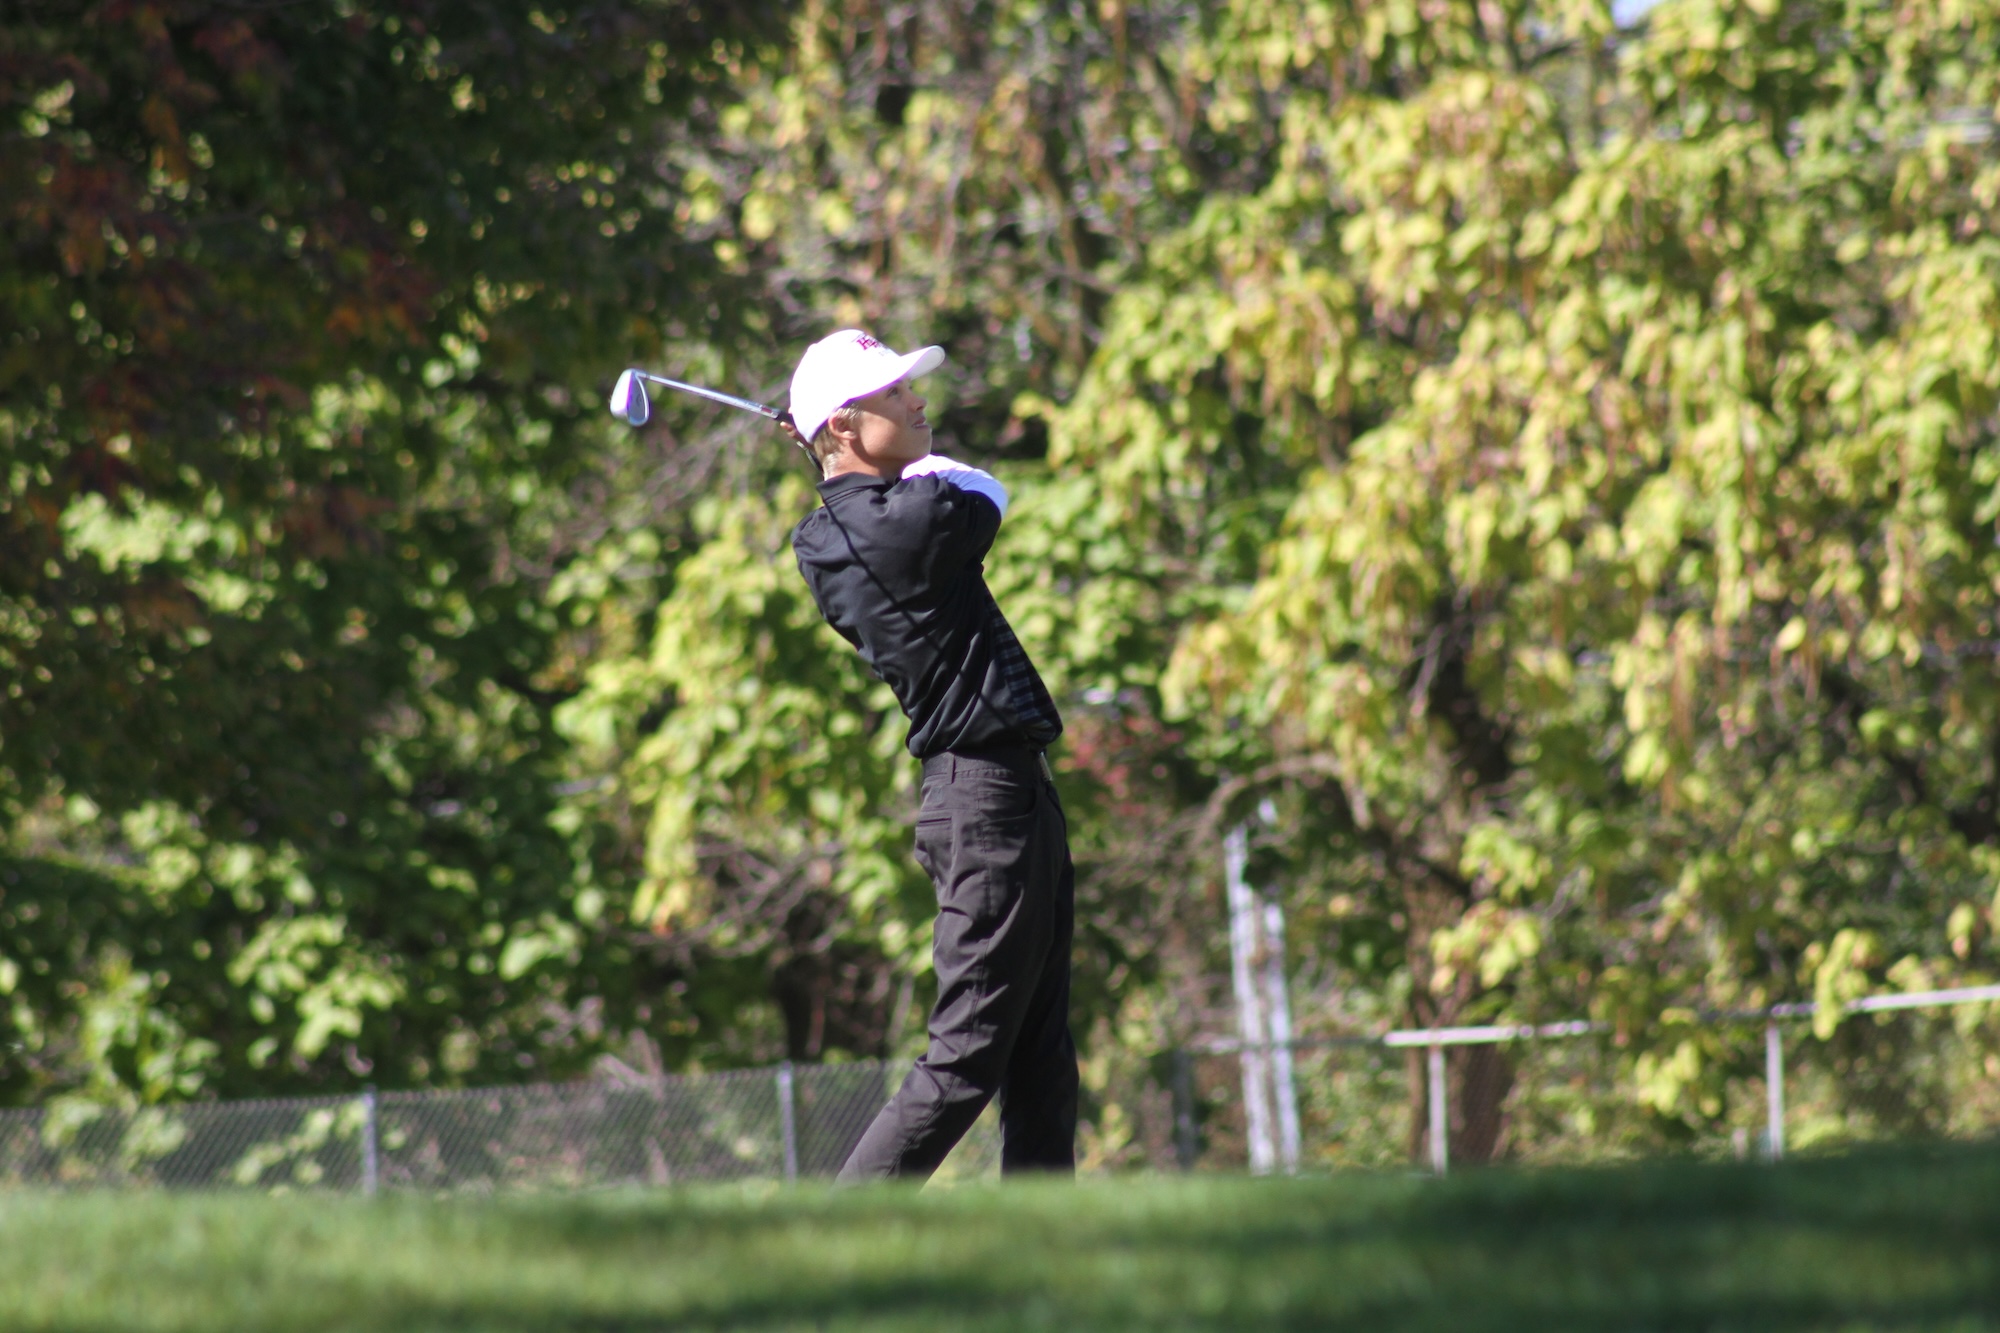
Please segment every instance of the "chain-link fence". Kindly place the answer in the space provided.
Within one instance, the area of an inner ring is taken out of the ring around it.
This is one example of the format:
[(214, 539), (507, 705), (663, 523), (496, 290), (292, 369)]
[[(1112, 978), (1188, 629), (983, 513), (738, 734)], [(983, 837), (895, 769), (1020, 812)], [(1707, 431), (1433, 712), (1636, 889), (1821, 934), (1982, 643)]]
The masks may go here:
[[(1560, 1164), (1679, 1154), (1768, 1158), (1872, 1142), (1978, 1138), (2000, 1133), (2000, 986), (1862, 998), (1852, 1002), (1829, 1033), (1815, 1028), (1816, 1006), (1797, 1003), (1759, 1012), (1687, 1015), (1675, 1019), (1669, 1041), (1650, 1040), (1641, 1059), (1615, 1030), (1588, 1022), (1397, 1031), (1381, 1036), (1318, 1034), (1290, 1042), (1292, 1081), (1285, 1087), (1276, 1063), (1238, 1040), (1218, 1040), (1175, 1057), (1174, 1153), (1182, 1167), (1239, 1170), (1262, 1159), (1284, 1170), (1415, 1165), (1442, 1172), (1451, 1164), (1491, 1161)], [(1266, 1103), (1292, 1112), (1254, 1114), (1250, 1098), (1261, 1090)], [(1258, 1131), (1271, 1138), (1260, 1155), (1252, 1140)]]
[[(904, 1067), (873, 1062), (464, 1091), (366, 1093), (351, 1097), (192, 1104), (127, 1111), (67, 1101), (45, 1109), (0, 1112), (0, 1186), (143, 1186), (177, 1188), (482, 1191), (591, 1188), (748, 1179), (792, 1180), (833, 1175), (903, 1074)], [(947, 1168), (959, 1177), (986, 1174), (998, 1159), (990, 1116), (959, 1146)]]
[[(1220, 1040), (1156, 1063), (1164, 1087), (1131, 1099), (1167, 1118), (1144, 1160), (1159, 1168), (1239, 1170), (1260, 1160), (1252, 1135), (1269, 1135), (1260, 1157), (1282, 1171), (1506, 1161), (1539, 1164), (1616, 1160), (1668, 1153), (1770, 1157), (1873, 1141), (1984, 1137), (2000, 1129), (2000, 987), (1858, 999), (1831, 1033), (1815, 1033), (1813, 1005), (1785, 1005), (1767, 1012), (1682, 1017), (1670, 1042), (1649, 1041), (1650, 1060), (1635, 1059), (1616, 1033), (1587, 1022), (1350, 1034), (1312, 1033), (1289, 1042), (1289, 1086), (1272, 1051)], [(76, 1101), (0, 1114), (0, 1186), (478, 1191), (559, 1190), (750, 1179), (791, 1180), (832, 1176), (907, 1067), (870, 1062), (449, 1092), (372, 1092), (350, 1097), (211, 1103), (119, 1110)], [(991, 1110), (944, 1166), (946, 1178), (992, 1174), (999, 1152)], [(1246, 1115), (1245, 1087), (1264, 1090), (1260, 1116)]]

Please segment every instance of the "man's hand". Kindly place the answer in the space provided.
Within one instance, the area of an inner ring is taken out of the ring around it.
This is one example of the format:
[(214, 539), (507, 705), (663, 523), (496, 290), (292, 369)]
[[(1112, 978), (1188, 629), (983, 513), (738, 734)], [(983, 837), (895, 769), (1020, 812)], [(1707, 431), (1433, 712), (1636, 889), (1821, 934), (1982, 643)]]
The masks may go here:
[(810, 453), (809, 441), (800, 433), (790, 415), (787, 413), (776, 418), (776, 424), (796, 445)]

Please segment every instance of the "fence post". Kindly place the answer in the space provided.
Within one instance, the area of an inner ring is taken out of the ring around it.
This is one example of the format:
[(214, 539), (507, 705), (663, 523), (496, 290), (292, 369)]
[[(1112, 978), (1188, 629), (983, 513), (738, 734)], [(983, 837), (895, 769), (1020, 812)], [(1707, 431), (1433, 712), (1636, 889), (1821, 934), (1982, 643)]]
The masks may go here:
[(1182, 1172), (1192, 1171), (1198, 1154), (1198, 1146), (1192, 1056), (1185, 1048), (1176, 1048), (1171, 1054), (1171, 1092), (1174, 1111), (1174, 1139), (1177, 1164)]
[(1432, 1044), (1428, 1051), (1429, 1123), (1431, 1169), (1439, 1177), (1445, 1176), (1448, 1168), (1448, 1117), (1445, 1049), (1442, 1044)]
[(1251, 1173), (1258, 1175), (1270, 1174), (1277, 1157), (1272, 1121), (1270, 1068), (1272, 1051), (1266, 1020), (1264, 998), (1256, 971), (1260, 921), (1254, 892), (1246, 882), (1247, 834), (1240, 824), (1230, 830), (1225, 839), (1225, 875), (1229, 910), (1233, 984), (1241, 1043), (1239, 1052)]
[(1782, 1159), (1784, 1151), (1784, 1118), (1785, 1112), (1783, 1048), (1779, 1026), (1775, 1019), (1769, 1019), (1765, 1031), (1765, 1055), (1767, 1086), (1767, 1148), (1768, 1160), (1775, 1162)]
[(1268, 1034), (1271, 1044), (1271, 1070), (1275, 1111), (1278, 1158), (1286, 1175), (1296, 1175), (1299, 1167), (1301, 1138), (1293, 1062), (1292, 1033), (1285, 968), (1285, 936), (1283, 910), (1273, 898), (1266, 898), (1262, 904), (1264, 984)]
[(787, 1060), (780, 1063), (777, 1072), (777, 1089), (783, 1150), (784, 1179), (788, 1185), (796, 1184), (799, 1170), (795, 1107), (794, 1070), (791, 1062)]
[(365, 1197), (373, 1197), (379, 1189), (379, 1127), (377, 1090), (372, 1084), (364, 1088), (362, 1097), (361, 1190)]

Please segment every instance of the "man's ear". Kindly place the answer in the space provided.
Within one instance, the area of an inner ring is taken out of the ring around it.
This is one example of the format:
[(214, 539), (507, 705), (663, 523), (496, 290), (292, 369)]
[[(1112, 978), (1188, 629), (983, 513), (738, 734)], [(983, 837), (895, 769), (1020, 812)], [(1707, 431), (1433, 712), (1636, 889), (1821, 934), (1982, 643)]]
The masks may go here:
[(827, 424), (831, 435), (837, 443), (836, 453), (845, 452), (851, 449), (860, 439), (856, 414), (850, 406), (842, 406), (830, 417)]

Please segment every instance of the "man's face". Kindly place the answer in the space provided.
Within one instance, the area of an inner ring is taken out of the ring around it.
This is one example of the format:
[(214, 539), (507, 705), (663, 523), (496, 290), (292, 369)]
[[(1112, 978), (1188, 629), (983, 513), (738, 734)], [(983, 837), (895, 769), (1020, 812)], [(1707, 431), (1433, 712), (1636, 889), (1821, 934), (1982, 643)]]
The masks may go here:
[(931, 452), (932, 430), (923, 413), (927, 403), (905, 380), (852, 401), (852, 428), (858, 438), (849, 448), (856, 454), (872, 463), (896, 465), (911, 463), (926, 456)]

